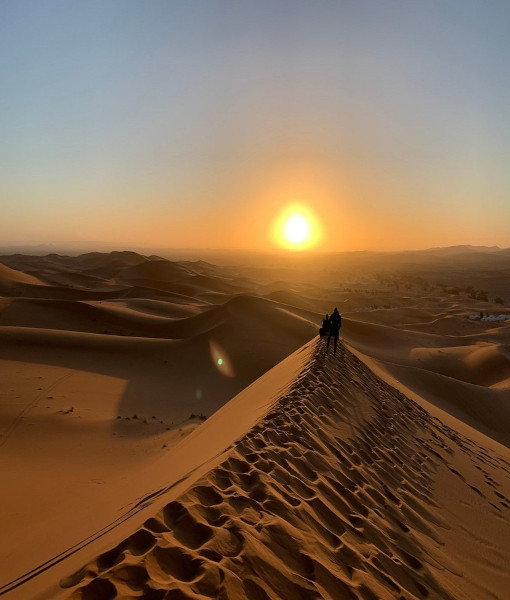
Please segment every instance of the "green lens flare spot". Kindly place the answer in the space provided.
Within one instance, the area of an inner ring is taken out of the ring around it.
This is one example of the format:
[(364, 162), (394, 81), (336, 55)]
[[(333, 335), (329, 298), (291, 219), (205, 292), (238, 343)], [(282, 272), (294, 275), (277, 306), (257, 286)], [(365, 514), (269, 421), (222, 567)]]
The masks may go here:
[(217, 364), (221, 366), (223, 363), (223, 359), (221, 358), (219, 358), (217, 362), (219, 363)]

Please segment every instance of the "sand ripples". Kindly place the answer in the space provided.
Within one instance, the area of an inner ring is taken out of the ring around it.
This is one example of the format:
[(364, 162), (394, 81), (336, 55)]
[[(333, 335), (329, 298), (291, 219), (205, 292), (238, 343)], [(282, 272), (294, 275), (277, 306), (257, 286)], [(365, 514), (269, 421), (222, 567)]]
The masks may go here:
[[(120, 545), (96, 558), (76, 575), (61, 582), (74, 598), (201, 599), (205, 598), (262, 600), (319, 598), (373, 600), (377, 598), (464, 598), (459, 565), (446, 545), (453, 527), (435, 492), (439, 475), (446, 467), (468, 496), (474, 493), (496, 520), (502, 520), (509, 503), (497, 478), (508, 480), (510, 464), (432, 418), (427, 412), (375, 376), (365, 365), (344, 349), (337, 361), (324, 355), (319, 343), (312, 364), (298, 377), (289, 393), (236, 444), (226, 459), (178, 499), (169, 503)], [(470, 480), (472, 468), (463, 473), (451, 466), (453, 455), (460, 456), (460, 463), (477, 469), (486, 484), (481, 489)], [(489, 554), (483, 559), (497, 581), (504, 578), (503, 559)]]

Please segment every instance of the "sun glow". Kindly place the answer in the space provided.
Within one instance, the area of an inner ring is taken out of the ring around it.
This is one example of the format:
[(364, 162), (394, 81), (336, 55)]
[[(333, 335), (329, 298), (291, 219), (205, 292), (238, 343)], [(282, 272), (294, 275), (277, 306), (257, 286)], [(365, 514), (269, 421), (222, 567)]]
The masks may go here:
[(305, 217), (301, 215), (295, 215), (290, 217), (287, 221), (285, 225), (285, 235), (288, 240), (293, 243), (299, 244), (305, 242), (310, 235), (310, 231), (308, 223)]
[(291, 250), (306, 250), (318, 243), (320, 238), (319, 225), (316, 217), (309, 208), (302, 206), (289, 206), (279, 215), (275, 222), (273, 232), (273, 236), (277, 244)]

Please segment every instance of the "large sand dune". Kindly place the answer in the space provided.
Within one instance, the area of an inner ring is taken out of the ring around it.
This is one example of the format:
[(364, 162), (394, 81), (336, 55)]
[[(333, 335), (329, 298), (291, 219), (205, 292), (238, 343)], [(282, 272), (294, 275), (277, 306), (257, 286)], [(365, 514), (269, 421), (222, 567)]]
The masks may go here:
[[(316, 342), (258, 381), (187, 438), (164, 459), (170, 484), (182, 474), (185, 480), (161, 489), (131, 511), (132, 533), (120, 539), (117, 527), (68, 551), (68, 566), (97, 546), (104, 550), (79, 570), (60, 579), (61, 593), (54, 587), (46, 591), (54, 597), (91, 598), (137, 597), (164, 598), (503, 598), (508, 588), (510, 463), (507, 452), (484, 448), (482, 440), (468, 439), (430, 416), (426, 411), (381, 380), (347, 350), (342, 350), (338, 360), (324, 354), (322, 343)], [(57, 557), (43, 568), (62, 572)], [(107, 537), (115, 543), (107, 550)]]
[[(462, 252), (437, 253), (435, 258), (413, 256), (413, 269), (423, 263), (423, 274), (371, 273), (373, 257), (355, 256), (354, 267), (326, 260), (314, 273), (311, 263), (220, 267), (204, 261), (172, 261), (131, 252), (91, 253), (80, 256), (2, 256), (0, 311), (0, 468), (2, 472), (0, 568), (0, 593), (11, 599), (87, 598), (246, 598), (250, 600), (286, 598), (503, 598), (510, 583), (504, 567), (509, 561), (510, 321), (493, 324), (467, 318), (482, 311), (505, 312), (505, 306), (473, 298), (472, 288), (450, 290), (432, 282), (443, 277), (448, 260), (464, 280), (477, 285), (477, 270), (469, 271)], [(343, 314), (343, 345), (337, 358), (324, 355), (324, 340), (312, 342), (323, 314), (337, 305)], [(506, 272), (507, 256), (497, 251), (493, 275)], [(478, 269), (493, 255), (472, 252)]]
[(34, 276), (11, 268), (5, 265), (0, 263), (0, 291), (6, 291), (7, 288), (18, 288), (19, 284), (36, 285), (42, 285), (41, 280)]

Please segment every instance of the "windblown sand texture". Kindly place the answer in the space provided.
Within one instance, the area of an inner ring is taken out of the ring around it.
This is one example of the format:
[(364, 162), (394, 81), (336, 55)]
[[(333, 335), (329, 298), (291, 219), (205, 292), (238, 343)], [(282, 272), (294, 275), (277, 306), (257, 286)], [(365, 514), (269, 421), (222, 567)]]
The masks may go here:
[[(174, 446), (226, 402), (314, 335), (316, 313), (286, 306), (245, 292), (247, 285), (238, 286), (230, 272), (206, 263), (181, 264), (126, 252), (68, 257), (50, 255), (45, 257), (15, 256), (4, 259), (12, 264), (0, 273), (0, 376), (2, 383), (0, 410), (0, 469), (2, 473), (0, 568), (1, 586), (22, 576), (124, 515), (124, 508), (166, 478), (164, 472), (152, 466)], [(29, 532), (33, 548), (27, 553), (24, 531)], [(260, 285), (251, 281), (252, 292)]]
[[(11, 255), (0, 259), (0, 468), (2, 474), (0, 564), (0, 594), (9, 600), (146, 598), (229, 598), (255, 600), (287, 598), (384, 598), (507, 599), (510, 557), (510, 322), (489, 323), (467, 319), (481, 310), (510, 312), (491, 298), (509, 293), (510, 254), (467, 251), (463, 253), (412, 255), (411, 271), (402, 270), (409, 256), (395, 257), (396, 273), (388, 269), (387, 258), (355, 257), (350, 264), (244, 264), (222, 267), (203, 261), (172, 261), (131, 252), (93, 253), (76, 257)], [(338, 357), (326, 356), (316, 333), (323, 314), (336, 305), (344, 317)], [(490, 301), (472, 298), (461, 286), (490, 281)], [(449, 273), (448, 286), (437, 284)]]
[(503, 598), (509, 588), (510, 532), (509, 514), (510, 462), (458, 434), (371, 373), (367, 367), (343, 348), (337, 361), (325, 355), (321, 342), (316, 342), (311, 360), (286, 395), (282, 396), (260, 422), (235, 443), (223, 461), (176, 500), (172, 500), (123, 541), (60, 583), (73, 591), (70, 598), (247, 598), (251, 600), (286, 598), (338, 598), (371, 600), (377, 598)]

